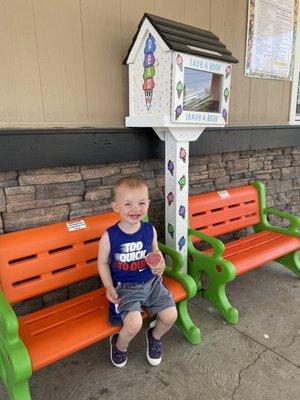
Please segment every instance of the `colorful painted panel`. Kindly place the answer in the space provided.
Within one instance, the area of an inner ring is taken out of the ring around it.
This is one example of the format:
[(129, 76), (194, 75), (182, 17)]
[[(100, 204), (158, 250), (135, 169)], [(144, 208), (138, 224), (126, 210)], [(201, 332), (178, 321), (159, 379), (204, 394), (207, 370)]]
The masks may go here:
[(143, 88), (145, 95), (145, 99), (147, 110), (149, 110), (151, 106), (152, 98), (153, 94), (153, 90), (155, 86), (154, 77), (155, 73), (155, 69), (154, 65), (155, 61), (155, 57), (154, 53), (156, 48), (155, 38), (149, 33), (148, 37), (145, 44), (144, 51), (145, 56), (143, 64), (144, 68), (143, 79), (144, 79)]

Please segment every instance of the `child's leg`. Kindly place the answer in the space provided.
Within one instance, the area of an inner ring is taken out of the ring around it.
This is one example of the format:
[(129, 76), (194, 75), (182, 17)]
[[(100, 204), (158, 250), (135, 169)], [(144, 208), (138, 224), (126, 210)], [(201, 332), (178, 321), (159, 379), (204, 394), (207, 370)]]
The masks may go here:
[(177, 310), (175, 306), (172, 306), (158, 313), (157, 323), (156, 324), (152, 332), (153, 337), (157, 340), (160, 340), (163, 335), (169, 330), (176, 321), (177, 317)]
[(142, 326), (143, 321), (142, 319), (141, 312), (139, 311), (129, 311), (123, 321), (123, 326), (120, 331), (118, 337), (116, 344), (118, 349), (123, 352), (126, 351), (128, 346), (130, 342), (137, 334), (140, 330)]

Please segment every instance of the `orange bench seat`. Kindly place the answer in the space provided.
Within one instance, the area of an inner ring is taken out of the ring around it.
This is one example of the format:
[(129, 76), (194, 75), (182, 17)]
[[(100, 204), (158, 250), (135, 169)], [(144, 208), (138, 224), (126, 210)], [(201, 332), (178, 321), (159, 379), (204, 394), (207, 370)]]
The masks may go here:
[[(121, 328), (110, 325), (107, 320), (108, 310), (108, 303), (106, 297), (104, 288), (100, 288), (62, 303), (51, 306), (19, 318), (19, 333), (29, 353), (33, 371), (37, 370), (57, 361), (77, 351), (103, 339), (118, 331)], [(172, 293), (175, 303), (187, 297), (186, 291), (180, 283), (165, 276), (163, 281)], [(59, 345), (63, 336), (63, 346)], [(147, 313), (143, 315), (146, 317)]]
[[(268, 263), (300, 248), (300, 240), (296, 237), (287, 235), (280, 233), (265, 230), (225, 244), (225, 249), (222, 257), (231, 262), (236, 270), (238, 276), (262, 265)], [(213, 254), (213, 249), (209, 249), (205, 251), (208, 254)]]

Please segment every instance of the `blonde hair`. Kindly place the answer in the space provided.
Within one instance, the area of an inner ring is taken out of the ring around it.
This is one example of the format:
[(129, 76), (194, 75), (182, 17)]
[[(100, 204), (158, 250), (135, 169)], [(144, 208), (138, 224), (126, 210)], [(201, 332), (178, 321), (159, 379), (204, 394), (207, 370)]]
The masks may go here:
[(119, 179), (115, 184), (113, 188), (113, 198), (116, 199), (117, 191), (120, 187), (127, 187), (128, 189), (132, 189), (144, 187), (148, 188), (147, 185), (141, 178), (137, 177), (126, 177)]

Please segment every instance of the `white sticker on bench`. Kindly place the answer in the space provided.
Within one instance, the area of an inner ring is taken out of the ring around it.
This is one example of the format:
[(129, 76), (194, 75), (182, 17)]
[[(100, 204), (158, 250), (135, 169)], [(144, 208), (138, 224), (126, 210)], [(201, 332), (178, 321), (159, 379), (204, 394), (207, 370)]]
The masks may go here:
[(225, 190), (221, 190), (223, 191), (219, 191), (217, 192), (218, 194), (221, 198), (225, 198), (230, 197), (229, 193)]
[(74, 231), (87, 228), (86, 224), (85, 224), (84, 220), (82, 220), (78, 221), (69, 223), (66, 223), (67, 227), (70, 232), (73, 231)]

